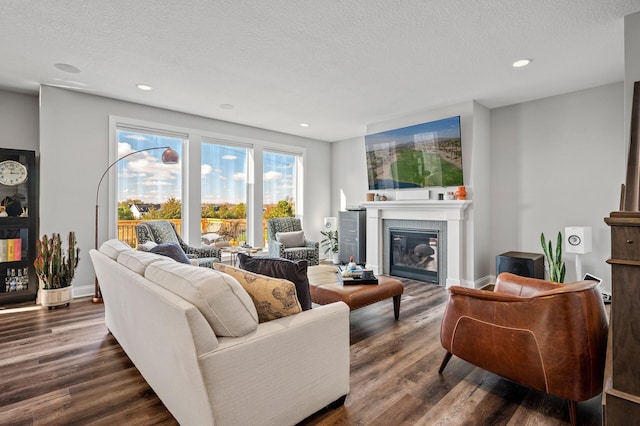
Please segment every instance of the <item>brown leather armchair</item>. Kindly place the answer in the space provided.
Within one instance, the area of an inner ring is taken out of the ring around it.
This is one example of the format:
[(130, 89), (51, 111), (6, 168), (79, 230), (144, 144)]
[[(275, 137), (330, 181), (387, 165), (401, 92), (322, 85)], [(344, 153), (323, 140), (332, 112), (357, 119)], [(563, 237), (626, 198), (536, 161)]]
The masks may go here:
[(568, 400), (571, 423), (576, 424), (577, 401), (583, 401), (598, 395), (602, 390), (608, 327), (608, 321), (598, 284), (593, 281), (583, 281), (567, 284), (559, 284), (548, 281), (523, 277), (503, 272), (498, 277), (493, 292), (454, 286), (449, 288), (449, 298), (441, 325), (441, 344), (447, 351), (439, 370), (441, 374), (453, 354), (481, 368), (518, 383)]

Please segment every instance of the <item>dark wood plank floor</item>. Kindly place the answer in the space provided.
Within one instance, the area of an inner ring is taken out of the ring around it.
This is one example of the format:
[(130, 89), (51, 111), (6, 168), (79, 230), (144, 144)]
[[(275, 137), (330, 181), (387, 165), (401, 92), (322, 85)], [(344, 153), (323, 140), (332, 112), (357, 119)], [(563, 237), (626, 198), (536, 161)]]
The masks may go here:
[[(400, 321), (394, 321), (391, 300), (382, 302), (351, 312), (351, 391), (343, 407), (333, 410), (323, 410), (306, 419), (301, 425), (561, 425), (569, 423), (567, 406), (564, 400), (522, 387), (482, 370), (454, 357), (442, 376), (436, 373), (444, 353), (439, 341), (439, 328), (447, 293), (443, 288), (411, 280), (403, 280), (405, 284)], [(103, 321), (103, 307), (86, 300), (75, 300), (69, 308), (50, 310), (28, 305), (22, 310), (0, 308), (0, 425), (173, 425), (178, 424), (143, 379), (106, 328)], [(577, 404), (580, 425), (602, 425), (600, 398)]]

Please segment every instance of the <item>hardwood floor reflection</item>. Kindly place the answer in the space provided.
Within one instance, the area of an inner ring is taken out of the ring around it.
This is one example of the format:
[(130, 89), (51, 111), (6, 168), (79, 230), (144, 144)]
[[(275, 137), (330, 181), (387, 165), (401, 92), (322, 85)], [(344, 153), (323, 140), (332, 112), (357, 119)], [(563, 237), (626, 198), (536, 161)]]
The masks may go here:
[[(443, 375), (436, 373), (444, 352), (439, 342), (439, 328), (447, 293), (442, 287), (404, 279), (405, 286), (399, 322), (394, 320), (391, 299), (351, 312), (351, 390), (344, 406), (334, 410), (323, 410), (304, 420), (301, 425), (504, 425), (511, 424), (560, 425), (569, 423), (566, 401), (517, 385), (453, 357)], [(20, 312), (12, 309), (0, 309), (0, 425), (68, 425), (72, 424), (121, 425), (176, 425), (175, 420), (149, 387), (115, 340), (107, 331), (103, 321), (103, 306), (86, 300), (75, 300), (69, 308), (49, 310), (37, 308)], [(600, 397), (578, 404), (578, 417), (580, 425), (601, 425), (602, 421)]]

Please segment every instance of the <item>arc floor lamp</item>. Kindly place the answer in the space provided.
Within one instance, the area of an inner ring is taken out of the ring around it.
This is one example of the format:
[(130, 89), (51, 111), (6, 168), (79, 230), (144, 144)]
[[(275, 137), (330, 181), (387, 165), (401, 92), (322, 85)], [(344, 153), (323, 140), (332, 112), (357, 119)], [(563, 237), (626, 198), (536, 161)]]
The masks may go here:
[[(98, 249), (99, 212), (99, 203), (98, 201), (101, 184), (111, 168), (122, 160), (133, 155), (143, 152), (160, 149), (165, 149), (162, 155), (162, 162), (165, 164), (176, 164), (179, 160), (179, 156), (177, 152), (173, 150), (168, 146), (164, 146), (162, 147), (156, 147), (148, 148), (132, 152), (117, 159), (108, 166), (102, 175), (97, 186), (96, 194), (95, 213), (95, 249)], [(97, 277), (95, 279), (95, 285), (94, 296), (92, 300), (95, 303), (102, 303), (103, 299), (101, 293)]]

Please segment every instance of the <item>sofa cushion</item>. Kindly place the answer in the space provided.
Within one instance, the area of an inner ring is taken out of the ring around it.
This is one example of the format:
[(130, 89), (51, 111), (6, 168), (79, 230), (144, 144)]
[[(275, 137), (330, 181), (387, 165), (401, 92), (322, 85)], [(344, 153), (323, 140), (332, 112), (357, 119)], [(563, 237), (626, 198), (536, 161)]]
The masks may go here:
[(178, 262), (188, 264), (192, 264), (184, 251), (179, 244), (175, 243), (162, 243), (158, 244), (149, 250), (150, 253), (153, 253), (168, 257)]
[(217, 336), (241, 337), (256, 330), (258, 323), (258, 316), (254, 305), (249, 295), (235, 278), (210, 268), (195, 267), (176, 262), (154, 262), (148, 266), (145, 272), (145, 277), (151, 281), (183, 298), (198, 308), (210, 325)]
[(120, 253), (116, 261), (131, 270), (143, 276), (148, 265), (152, 263), (160, 261), (173, 262), (173, 260), (167, 257), (140, 251), (132, 250), (128, 250)]
[(304, 231), (300, 231), (282, 232), (276, 232), (276, 240), (281, 243), (286, 247), (284, 248), (304, 247), (305, 245)]
[(249, 256), (242, 253), (238, 253), (239, 267), (248, 271), (276, 278), (285, 279), (294, 283), (296, 287), (296, 291), (298, 299), (303, 310), (311, 309), (311, 298), (307, 274), (308, 262), (305, 260), (292, 261), (287, 259), (261, 256)]
[(250, 295), (255, 305), (260, 323), (265, 322), (299, 313), (302, 309), (297, 297), (295, 284), (290, 281), (283, 279), (274, 278), (254, 273), (227, 265), (219, 263), (214, 265), (216, 270), (232, 276), (237, 280)]
[(128, 250), (132, 250), (132, 248), (126, 243), (120, 240), (116, 239), (113, 239), (106, 241), (100, 246), (99, 251), (109, 257), (113, 260), (116, 260), (121, 252)]

